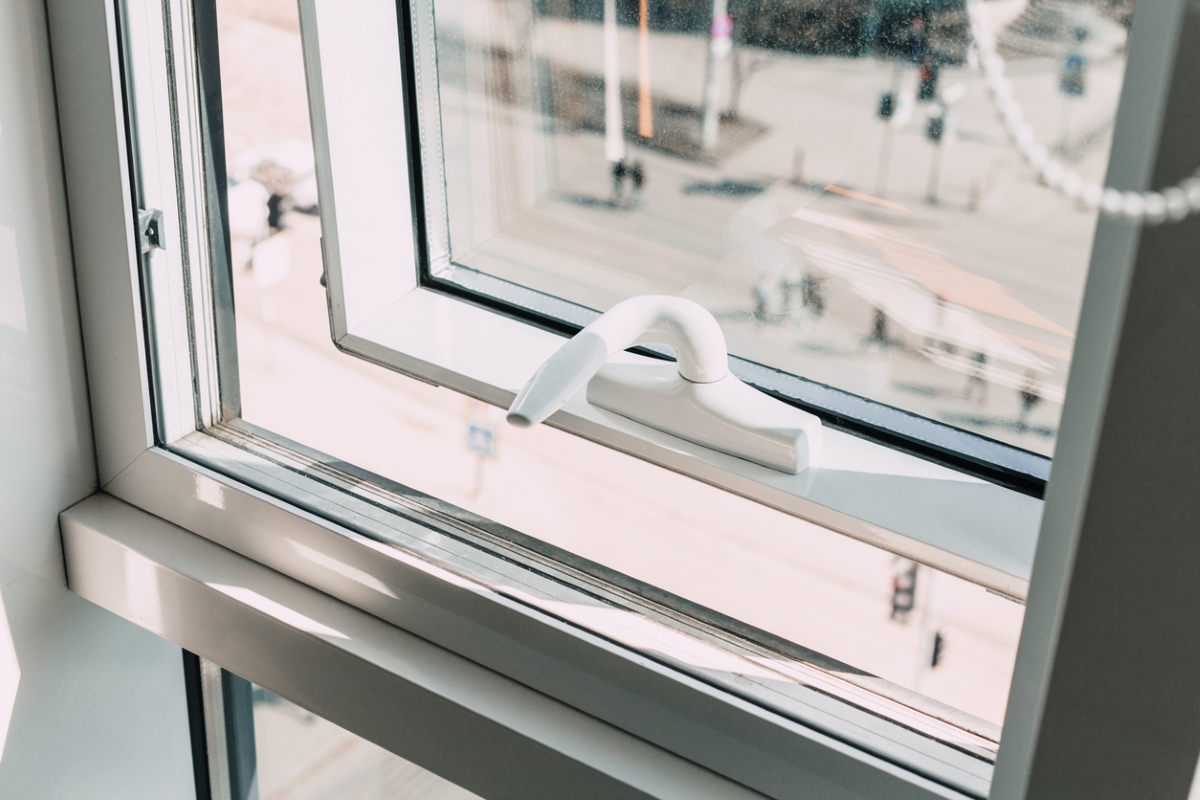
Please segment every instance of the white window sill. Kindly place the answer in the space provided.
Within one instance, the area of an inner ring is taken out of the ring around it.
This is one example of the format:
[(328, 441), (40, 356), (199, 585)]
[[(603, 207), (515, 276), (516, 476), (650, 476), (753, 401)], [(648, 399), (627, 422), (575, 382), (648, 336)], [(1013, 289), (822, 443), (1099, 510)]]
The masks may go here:
[[(306, 708), (455, 783), (489, 798), (749, 798), (763, 795), (680, 756), (285, 575), (106, 494), (96, 494), (60, 515), (70, 587), (81, 596)], [(809, 732), (799, 754), (776, 751), (753, 775), (780, 786), (771, 796), (911, 800), (966, 797), (839, 742)], [(700, 703), (688, 724), (690, 736), (713, 736)], [(774, 751), (745, 730), (751, 740), (737, 745), (717, 734), (713, 746), (743, 750), (749, 745)], [(775, 778), (761, 774), (768, 763)], [(222, 493), (210, 490), (209, 503)]]
[(97, 494), (61, 515), (70, 587), (83, 597), (304, 707), (486, 798), (508, 798), (753, 798), (761, 795), (245, 558), (104, 494)]

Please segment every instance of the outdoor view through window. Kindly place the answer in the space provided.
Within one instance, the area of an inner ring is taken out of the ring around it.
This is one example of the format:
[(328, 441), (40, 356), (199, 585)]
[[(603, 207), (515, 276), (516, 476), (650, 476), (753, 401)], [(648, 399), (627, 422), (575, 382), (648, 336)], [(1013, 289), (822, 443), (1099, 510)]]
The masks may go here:
[[(635, 294), (676, 294), (698, 301), (717, 316), (736, 355), (1047, 455), (1052, 453), (1096, 218), (1040, 184), (1006, 138), (974, 59), (963, 0), (787, 0), (438, 0), (434, 5), (451, 257), (457, 263), (601, 311)], [(1067, 0), (989, 0), (981, 17), (996, 33), (1026, 119), (1062, 160), (1088, 181), (1102, 181), (1124, 65), (1125, 8)], [(426, 170), (437, 182), (437, 150), (427, 142)]]
[[(736, 355), (1047, 455), (1053, 450), (1096, 218), (1041, 184), (1005, 138), (969, 47), (970, 28), (962, 2), (889, 0), (435, 0), (441, 120), (423, 120), (425, 182), (438, 190), (454, 263), (601, 311), (634, 294), (663, 293), (693, 298), (716, 314)], [(503, 411), (347, 356), (330, 343), (303, 55), (295, 0), (217, 0), (242, 414), (248, 422), (493, 519), (620, 572), (998, 725), (1002, 722), (1022, 616), (1021, 606), (986, 590), (801, 520), (546, 426), (520, 431), (503, 425)], [(1119, 1), (988, 0), (983, 5), (1028, 118), (1043, 141), (1086, 180), (1103, 179), (1122, 73), (1129, 7)]]

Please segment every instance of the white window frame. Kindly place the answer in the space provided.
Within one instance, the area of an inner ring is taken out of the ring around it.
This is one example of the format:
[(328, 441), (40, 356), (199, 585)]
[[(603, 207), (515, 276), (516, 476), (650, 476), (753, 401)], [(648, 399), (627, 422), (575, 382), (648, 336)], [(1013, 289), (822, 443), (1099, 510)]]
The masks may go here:
[[(316, 156), (332, 338), (340, 350), (505, 408), (537, 368), (564, 342), (563, 336), (525, 319), (475, 303), (461, 293), (482, 282), (503, 283), (450, 264), (441, 164), (422, 163), (415, 142), (418, 128), (434, 158), (441, 158), (441, 127), (433, 39), (433, 0), (418, 0), (398, 6), (391, 0), (362, 0), (348, 16), (341, 0), (301, 0), (300, 7)], [(547, 423), (959, 576), (1021, 601), (1026, 595), (1042, 508), (1040, 498), (826, 424), (821, 460), (799, 475), (790, 475), (683, 440), (588, 404), (582, 390)], [(411, 68), (403, 63), (402, 13), (411, 15), (415, 47)], [(588, 311), (558, 300), (561, 317), (586, 324)], [(1014, 449), (997, 444), (981, 458), (1001, 458)], [(511, 296), (534, 298), (536, 293), (508, 284)], [(421, 90), (416, 98), (404, 77), (410, 69)], [(738, 361), (745, 371), (767, 374), (772, 370)], [(422, 269), (443, 280), (437, 286), (422, 279)], [(395, 147), (402, 140), (410, 142), (411, 159)], [(372, 107), (369, 124), (364, 124), (363, 108)], [(650, 360), (627, 352), (620, 359)]]
[[(55, 76), (101, 492), (62, 519), (70, 580), (79, 593), (385, 745), (489, 797), (562, 797), (559, 772), (612, 778), (612, 796), (726, 796), (906, 798), (951, 797), (1064, 797), (1094, 785), (1089, 797), (1115, 796), (1112, 774), (1137, 773), (1147, 796), (1170, 797), (1190, 783), (1200, 745), (1194, 637), (1159, 635), (1135, 613), (1164, 615), (1190, 632), (1200, 621), (1195, 575), (1173, 572), (1127, 579), (1112, 631), (1087, 625), (1091, 606), (1117, 610), (1102, 594), (1114, 570), (1194, 546), (1197, 419), (1178, 419), (1177, 408), (1194, 402), (1200, 379), (1179, 375), (1177, 358), (1200, 360), (1200, 322), (1175, 285), (1143, 275), (1188, 276), (1197, 259), (1196, 223), (1143, 232), (1119, 222), (1102, 222), (1088, 284), (1054, 477), (1050, 484), (997, 775), (946, 777), (944, 753), (932, 737), (908, 759), (889, 719), (849, 736), (861, 706), (813, 703), (813, 717), (801, 723), (728, 688), (587, 630), (587, 620), (565, 617), (522, 572), (520, 585), (470, 579), (451, 551), (470, 525), (429, 505), (386, 509), (381, 499), (316, 480), (303, 456), (283, 449), (272, 458), (205, 431), (221, 417), (219, 391), (160, 383), (152, 393), (148, 353), (190, 354), (169, 339), (203, 326), (219, 297), (185, 293), (208, 245), (197, 233), (164, 274), (177, 275), (184, 292), (165, 286), (182, 318), (148, 332), (143, 324), (143, 286), (154, 289), (138, 252), (116, 4), (49, 0)], [(1144, 190), (1194, 168), (1186, 105), (1200, 103), (1194, 76), (1200, 21), (1187, 0), (1165, 0), (1139, 8), (1115, 141), (1110, 184)], [(371, 710), (381, 691), (411, 712), (432, 693), (456, 722), (443, 728), (423, 717), (419, 726), (447, 748), (441, 762), (391, 734)], [(1164, 341), (1139, 309), (1171, 310), (1188, 336), (1172, 344), (1171, 356), (1148, 357), (1139, 344)], [(169, 132), (174, 153), (200, 126), (190, 95), (163, 96), (183, 121)], [(1156, 524), (1155, 537), (1133, 552), (1120, 548), (1131, 512)], [(1158, 730), (1125, 731), (1121, 711), (1152, 702)], [(189, 41), (188, 18), (177, 13), (157, 24), (177, 41)], [(1089, 693), (1089, 725), (1062, 724), (1078, 707), (1080, 686)], [(164, 155), (179, 187), (203, 175)], [(310, 623), (354, 631), (338, 649)], [(357, 688), (338, 671), (351, 666), (379, 678)], [(185, 48), (166, 69), (194, 81)], [(446, 673), (437, 687), (419, 659), (441, 659)], [(502, 690), (529, 698), (502, 709), (487, 699)], [(1174, 432), (1130, 447), (1146, 424)], [(387, 546), (408, 532), (407, 546), (423, 541), (440, 554)], [(179, 422), (183, 398), (192, 398), (193, 430)], [(508, 760), (479, 761), (490, 746), (507, 748)], [(142, 156), (169, 148), (139, 139)], [(480, 738), (456, 739), (450, 729), (472, 731)], [(179, 230), (201, 218), (184, 213)], [(704, 648), (703, 630), (689, 632)]]

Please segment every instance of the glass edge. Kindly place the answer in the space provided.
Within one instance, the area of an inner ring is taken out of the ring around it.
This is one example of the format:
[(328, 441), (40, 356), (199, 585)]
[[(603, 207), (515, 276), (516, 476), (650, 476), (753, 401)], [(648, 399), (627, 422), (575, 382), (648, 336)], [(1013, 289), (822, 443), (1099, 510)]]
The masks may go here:
[[(972, 475), (1038, 499), (1043, 498), (1053, 459), (801, 377), (733, 355), (729, 358), (732, 372), (745, 382), (781, 400), (817, 415), (826, 423), (844, 431)], [(425, 269), (421, 270), (422, 287), (449, 294), (563, 335), (573, 335), (601, 314), (595, 310), (458, 265), (434, 275)], [(640, 347), (633, 351), (658, 358), (670, 358), (668, 350)]]

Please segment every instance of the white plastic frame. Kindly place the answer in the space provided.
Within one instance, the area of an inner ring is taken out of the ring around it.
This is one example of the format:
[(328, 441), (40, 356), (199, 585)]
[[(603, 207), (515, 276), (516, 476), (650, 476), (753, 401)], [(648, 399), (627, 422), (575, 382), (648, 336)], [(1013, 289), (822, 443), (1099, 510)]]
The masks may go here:
[[(411, 516), (406, 520), (286, 468), (274, 461), (197, 430), (216, 413), (181, 401), (165, 407), (152, 390), (150, 352), (167, 352), (216, 369), (212, 336), (146, 319), (143, 260), (136, 247), (129, 113), (164, 114), (127, 106), (121, 66), (158, 47), (173, 56), (147, 68), (155, 81), (171, 81), (178, 96), (195, 91), (196, 67), (188, 52), (190, 3), (136, 4), (119, 5), (54, 2), (49, 5), (63, 143), (101, 488), (106, 492), (378, 618), (411, 631), (597, 719), (658, 746), (694, 765), (771, 797), (928, 798), (983, 797), (992, 768), (987, 739), (859, 687), (860, 703), (841, 702), (791, 679), (783, 683), (811, 699), (806, 722), (729, 691), (744, 678), (723, 666), (701, 679), (607, 637), (624, 637), (619, 630), (596, 636), (553, 598), (509, 597), (494, 584), (515, 572), (510, 558), (467, 547), (464, 555), (487, 580), (463, 578), (462, 559), (456, 568), (415, 552), (442, 534)], [(140, 168), (162, 187), (158, 202), (180, 201), (203, 219), (204, 205), (178, 167), (196, 151), (184, 123), (176, 121), (170, 132), (175, 155), (141, 159)], [(140, 592), (139, 573), (115, 574), (82, 551), (72, 551), (71, 578), (85, 594), (86, 581), (111, 579), (124, 595)], [(492, 776), (498, 788), (521, 772), (527, 797), (548, 796), (554, 781), (517, 758), (508, 773)], [(190, 602), (163, 593), (137, 621), (152, 627), (153, 615), (190, 614)], [(369, 523), (364, 508), (382, 517), (394, 534), (369, 525), (373, 539), (332, 520)], [(295, 681), (310, 659), (301, 647), (275, 668)], [(232, 664), (228, 650), (196, 642), (198, 654)], [(262, 684), (304, 702), (304, 696), (266, 675)], [(726, 648), (701, 643), (703, 659), (729, 659)], [(170, 278), (184, 285), (197, 278), (178, 260)], [(311, 692), (341, 678), (334, 670), (307, 684)], [(119, 10), (145, 28), (130, 25), (119, 43)], [(132, 521), (111, 516), (112, 537)], [(875, 702), (891, 703), (887, 716), (865, 709)], [(654, 797), (680, 796), (669, 780)], [(470, 745), (465, 741), (456, 755), (470, 761)], [(210, 265), (199, 259), (191, 262), (202, 274)]]
[[(95, 549), (68, 547), (68, 572), (79, 590), (104, 603), (101, 591), (135, 622), (167, 635), (162, 612), (175, 613), (170, 634), (204, 654), (246, 666), (255, 642), (225, 640), (196, 614), (200, 601), (184, 592), (163, 592), (156, 602), (127, 606), (149, 569), (196, 576), (206, 557), (172, 533), (152, 533), (138, 546), (127, 537), (165, 520), (240, 554), (246, 586), (286, 586), (254, 564), (266, 565), (293, 580), (273, 600), (303, 615), (312, 586), (343, 601), (348, 618), (380, 626), (379, 587), (423, 588), (403, 606), (415, 615), (380, 627), (372, 645), (404, 654), (393, 629), (424, 624), (429, 639), (447, 635), (446, 649), (459, 655), (483, 622), (496, 660), (487, 667), (526, 686), (540, 679), (542, 691), (578, 711), (590, 687), (572, 686), (582, 675), (623, 692), (630, 715), (607, 723), (670, 751), (698, 769), (712, 771), (773, 797), (914, 798), (984, 796), (988, 788), (959, 791), (920, 777), (904, 764), (885, 760), (682, 675), (532, 607), (514, 602), (435, 563), (358, 535), (330, 519), (354, 511), (349, 492), (328, 487), (315, 512), (298, 505), (323, 485), (237, 447), (218, 471), (197, 465), (196, 450), (225, 446), (201, 432), (178, 444), (187, 459), (156, 445), (129, 160), (115, 4), (50, 0), (48, 5), (65, 169), (101, 490), (129, 501), (129, 513), (90, 519)], [(1104, 562), (1105, 535), (1128, 536), (1120, 526), (1108, 531), (1103, 488), (1120, 475), (1122, 503), (1169, 509), (1139, 550), (1169, 559), (1177, 542), (1194, 541), (1194, 518), (1170, 518), (1194, 498), (1196, 420), (1172, 420), (1170, 414), (1195, 400), (1194, 384), (1123, 372), (1120, 356), (1137, 361), (1139, 337), (1156, 336), (1154, 325), (1122, 329), (1127, 303), (1154, 309), (1186, 301), (1173, 286), (1135, 281), (1136, 273), (1156, 267), (1139, 261), (1139, 232), (1112, 222), (1101, 224), (1098, 266), (1089, 277), (1082, 327), (1094, 335), (1082, 339), (1064, 415), (1065, 460), (1053, 478), (997, 775), (990, 794), (994, 800), (1065, 796), (1089, 776), (1150, 766), (1158, 783), (1171, 782), (1174, 795), (1148, 790), (1146, 796), (1181, 798), (1195, 768), (1200, 721), (1192, 711), (1194, 672), (1162, 674), (1161, 664), (1198, 668), (1190, 637), (1146, 638), (1142, 620), (1169, 610), (1173, 623), (1200, 624), (1200, 603), (1174, 603), (1196, 581), (1190, 573), (1136, 581), (1112, 635), (1099, 632), (1068, 607), (1068, 599), (1094, 600), (1123, 564)], [(1114, 148), (1118, 186), (1134, 190), (1150, 185), (1160, 141), (1185, 128), (1179, 114), (1165, 124), (1168, 85), (1188, 87), (1200, 33), (1200, 12), (1183, 0), (1165, 0), (1138, 13), (1123, 105)], [(231, 603), (220, 599), (235, 634), (248, 632), (240, 620), (253, 619), (262, 635), (287, 637), (296, 647), (265, 665), (265, 685), (296, 696), (341, 679), (322, 640), (248, 602)], [(1099, 712), (1152, 699), (1165, 715), (1157, 733), (1128, 733), (1118, 713), (1065, 728), (1043, 724), (1076, 708), (1068, 688), (1098, 678), (1122, 648), (1137, 656), (1121, 658), (1123, 681), (1088, 704)], [(1118, 392), (1153, 399), (1153, 424), (1172, 425), (1177, 434), (1148, 442), (1133, 474), (1108, 454), (1110, 439), (1125, 447), (1139, 422), (1108, 407)], [(1146, 252), (1187, 276), (1195, 263), (1195, 240), (1182, 230), (1142, 234), (1156, 249)], [(269, 494), (232, 475), (274, 470), (291, 481)], [(1194, 314), (1179, 314), (1195, 335), (1179, 340), (1189, 358), (1200, 344)], [(1057, 753), (1069, 753), (1072, 766), (1052, 773), (1034, 767)], [(528, 773), (525, 797), (545, 796), (555, 784)], [(598, 768), (601, 755), (584, 747), (569, 756), (585, 769)], [(634, 774), (650, 762), (636, 760), (613, 770), (629, 786)], [(688, 784), (667, 780), (652, 796), (679, 796)], [(343, 697), (323, 711), (335, 717), (363, 698)], [(150, 331), (156, 345), (171, 345), (173, 325)], [(686, 725), (661, 712), (664, 701), (686, 710)], [(512, 771), (535, 766), (514, 749)], [(478, 743), (466, 742), (452, 754), (468, 760)], [(115, 547), (129, 570), (109, 569)], [(1161, 484), (1156, 468), (1186, 478)], [(1176, 61), (1180, 29), (1191, 47)], [(1112, 782), (1093, 797), (1122, 796)], [(603, 718), (614, 710), (600, 708), (579, 718)], [(881, 719), (875, 735), (886, 741), (889, 722)], [(1090, 553), (1084, 569), (1075, 570), (1078, 552)], [(182, 355), (192, 343), (175, 341), (172, 352)], [(187, 87), (186, 59), (174, 62)], [(409, 519), (421, 536), (433, 530)]]
[[(333, 340), (344, 351), (507, 408), (526, 381), (565, 340), (557, 334), (421, 284), (419, 256), (424, 250), (433, 270), (445, 263), (444, 216), (435, 187), (444, 179), (441, 165), (425, 163), (419, 184), (398, 142), (410, 141), (418, 125), (431, 158), (441, 152), (436, 102), (436, 61), (432, 52), (432, 0), (412, 2), (414, 83), (422, 88), (418, 98), (407, 98), (401, 16), (410, 6), (390, 0), (357, 0), (352, 9), (338, 0), (300, 0), (301, 22), (308, 76)], [(838, 430), (826, 429), (822, 458), (799, 475), (788, 475), (666, 434), (589, 404), (581, 390), (547, 423), (694, 477), (982, 585), (1017, 600), (1026, 595), (1043, 503), (1038, 499)], [(417, 242), (416, 216), (424, 220), (426, 242)], [(626, 353), (622, 359), (650, 360)], [(423, 184), (431, 196), (419, 196)]]

